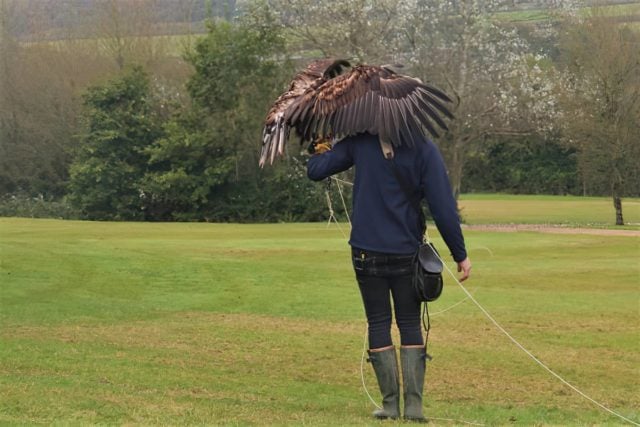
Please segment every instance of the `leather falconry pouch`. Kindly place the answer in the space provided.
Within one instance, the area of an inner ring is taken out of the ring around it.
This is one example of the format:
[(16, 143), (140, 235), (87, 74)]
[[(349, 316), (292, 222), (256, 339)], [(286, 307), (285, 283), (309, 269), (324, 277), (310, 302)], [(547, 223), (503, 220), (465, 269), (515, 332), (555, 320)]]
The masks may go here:
[(431, 302), (436, 300), (441, 295), (443, 288), (443, 277), (442, 279), (443, 264), (436, 249), (432, 243), (428, 242), (421, 245), (418, 250), (415, 257), (414, 262), (413, 286), (418, 296), (421, 301)]

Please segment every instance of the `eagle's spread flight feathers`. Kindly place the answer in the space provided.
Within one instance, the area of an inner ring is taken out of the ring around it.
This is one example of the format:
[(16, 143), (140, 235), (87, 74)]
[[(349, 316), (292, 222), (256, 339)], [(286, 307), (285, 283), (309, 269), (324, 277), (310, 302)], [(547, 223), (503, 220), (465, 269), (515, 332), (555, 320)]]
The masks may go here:
[(351, 65), (345, 60), (324, 60), (313, 61), (307, 68), (295, 77), (288, 90), (277, 99), (267, 116), (263, 133), (263, 142), (260, 165), (264, 165), (268, 158), (271, 164), (277, 154), (282, 155), (291, 127), (295, 129), (302, 143), (328, 138), (341, 138), (363, 132), (379, 135), (380, 139), (396, 146), (403, 144), (412, 145), (416, 143), (414, 137), (426, 131), (437, 137), (436, 125), (446, 131), (447, 127), (441, 116), (453, 117), (443, 102), (451, 102), (448, 96), (441, 91), (414, 78), (397, 74), (387, 67), (358, 65), (342, 75), (343, 68)]

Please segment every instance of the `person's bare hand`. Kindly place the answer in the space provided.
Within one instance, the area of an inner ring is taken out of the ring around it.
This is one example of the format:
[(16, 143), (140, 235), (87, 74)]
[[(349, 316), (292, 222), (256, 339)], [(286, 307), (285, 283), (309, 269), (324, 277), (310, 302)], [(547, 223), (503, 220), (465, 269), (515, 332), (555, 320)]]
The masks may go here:
[(458, 272), (462, 272), (463, 273), (460, 279), (461, 282), (464, 281), (469, 278), (472, 266), (470, 260), (467, 256), (463, 261), (458, 262)]

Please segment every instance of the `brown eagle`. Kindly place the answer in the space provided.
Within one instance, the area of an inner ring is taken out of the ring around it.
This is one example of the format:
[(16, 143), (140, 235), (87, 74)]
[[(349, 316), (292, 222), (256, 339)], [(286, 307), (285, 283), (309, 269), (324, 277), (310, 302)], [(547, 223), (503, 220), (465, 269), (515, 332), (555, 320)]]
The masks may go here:
[(394, 146), (415, 144), (417, 136), (427, 133), (439, 137), (436, 126), (447, 131), (447, 126), (441, 116), (454, 118), (444, 103), (452, 101), (446, 94), (431, 85), (425, 84), (418, 79), (396, 73), (388, 66), (352, 65), (346, 60), (322, 59), (314, 61), (304, 70), (296, 75), (288, 90), (276, 100), (266, 117), (262, 141), (262, 149), (259, 164), (272, 163), (276, 155), (282, 155), (292, 127), (300, 138), (302, 144), (327, 139), (339, 140), (347, 136), (365, 132), (378, 135), (381, 141)]

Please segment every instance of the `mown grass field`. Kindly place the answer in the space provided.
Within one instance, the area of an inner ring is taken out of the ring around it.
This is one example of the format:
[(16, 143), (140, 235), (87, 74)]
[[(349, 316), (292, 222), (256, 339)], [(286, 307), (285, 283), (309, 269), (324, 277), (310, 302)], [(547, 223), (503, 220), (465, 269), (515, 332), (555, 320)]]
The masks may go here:
[[(365, 321), (344, 238), (334, 226), (327, 229), (325, 224), (282, 224), (260, 225), (113, 223), (17, 219), (0, 219), (0, 424), (270, 425), (379, 425), (368, 417), (372, 407), (360, 385), (360, 367)], [(632, 237), (467, 231), (466, 238), (475, 269), (467, 287), (501, 324), (545, 363), (590, 396), (630, 418), (639, 420), (640, 329), (638, 307), (640, 293), (639, 238)], [(621, 421), (592, 405), (538, 367), (494, 328), (468, 300), (432, 318), (430, 352), (435, 358), (428, 366), (425, 409), (427, 416), (496, 425), (619, 425)], [(450, 307), (465, 297), (452, 280), (447, 281), (442, 298), (430, 306), (432, 314)], [(372, 370), (366, 365), (365, 378), (370, 391), (377, 397)], [(452, 425), (451, 421), (434, 419), (433, 425)]]
[[(587, 197), (565, 196), (490, 194), (465, 194), (460, 197), (459, 205), (465, 222), (471, 225), (480, 224), (543, 224), (590, 227), (615, 227), (615, 212), (611, 198), (603, 197)], [(625, 198), (622, 203), (624, 220), (627, 228), (636, 229), (640, 228), (640, 198)]]

